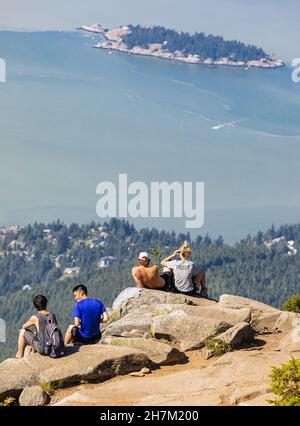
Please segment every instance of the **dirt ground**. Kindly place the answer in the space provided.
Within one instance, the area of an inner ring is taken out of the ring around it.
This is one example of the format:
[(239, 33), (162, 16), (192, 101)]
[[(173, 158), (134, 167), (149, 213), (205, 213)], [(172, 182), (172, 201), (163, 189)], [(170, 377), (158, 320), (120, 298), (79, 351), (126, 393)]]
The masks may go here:
[[(203, 355), (201, 350), (187, 352), (188, 361), (181, 364), (162, 366), (158, 369), (143, 377), (135, 377), (127, 375), (123, 376), (118, 376), (103, 383), (86, 383), (66, 389), (57, 390), (52, 397), (51, 401), (51, 405), (58, 403), (68, 397), (72, 399), (65, 405), (95, 405), (115, 406), (126, 405), (124, 406), (136, 405), (142, 401), (148, 401), (149, 405), (161, 404), (172, 405), (198, 405), (199, 399), (199, 392), (193, 392), (192, 385), (193, 378), (203, 369), (215, 362), (218, 358), (214, 357), (208, 360), (204, 359)], [(266, 351), (276, 351), (279, 339), (283, 338), (283, 333), (278, 334), (269, 334), (258, 336), (252, 347), (241, 349), (241, 351), (253, 351), (253, 355)], [(182, 381), (191, 382), (191, 393), (189, 393), (188, 400), (181, 394), (180, 389)], [(172, 385), (169, 390), (172, 394), (172, 400), (168, 399), (168, 384), (169, 378)], [(156, 386), (158, 383), (162, 392), (156, 399)], [(201, 399), (205, 406), (205, 395), (201, 395)], [(174, 386), (177, 387), (177, 395), (174, 394)], [(178, 374), (178, 382), (176, 379)]]

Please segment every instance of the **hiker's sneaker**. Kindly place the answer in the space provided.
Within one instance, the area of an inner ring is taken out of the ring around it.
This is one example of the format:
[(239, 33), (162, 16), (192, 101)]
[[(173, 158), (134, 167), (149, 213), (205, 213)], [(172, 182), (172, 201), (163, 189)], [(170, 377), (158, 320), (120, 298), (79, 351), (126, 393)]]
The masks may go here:
[(208, 297), (208, 291), (206, 287), (202, 288), (200, 292), (200, 296), (206, 298)]

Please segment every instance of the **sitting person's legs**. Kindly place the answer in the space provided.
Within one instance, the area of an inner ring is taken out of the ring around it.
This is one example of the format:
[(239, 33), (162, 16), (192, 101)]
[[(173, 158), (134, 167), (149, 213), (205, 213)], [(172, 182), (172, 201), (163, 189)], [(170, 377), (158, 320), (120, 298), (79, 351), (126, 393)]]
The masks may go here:
[(203, 297), (207, 297), (208, 295), (208, 294), (206, 286), (206, 278), (205, 271), (203, 270), (199, 270), (193, 278), (193, 283), (195, 284), (196, 290), (197, 292), (197, 289), (201, 289), (200, 291), (200, 295)]
[(74, 327), (74, 323), (73, 325), (69, 325), (69, 326), (65, 335), (64, 342), (65, 346), (69, 345), (73, 341), (72, 334), (72, 330)]
[(20, 359), (23, 358), (26, 346), (27, 346), (31, 347), (30, 352), (35, 352), (34, 342), (38, 339), (37, 338), (35, 334), (28, 330), (22, 329), (19, 334), (18, 345), (18, 351), (16, 355), (16, 357)]
[(80, 336), (79, 329), (78, 327), (74, 325), (70, 325), (66, 333), (65, 338), (65, 345), (72, 343), (89, 344), (98, 343), (101, 338), (101, 333), (99, 329), (99, 335), (91, 338), (84, 338)]
[(165, 283), (165, 286), (160, 290), (166, 291), (173, 292), (175, 287), (174, 282), (174, 277), (172, 269), (164, 268), (164, 270), (162, 274), (160, 274), (160, 277), (164, 279)]

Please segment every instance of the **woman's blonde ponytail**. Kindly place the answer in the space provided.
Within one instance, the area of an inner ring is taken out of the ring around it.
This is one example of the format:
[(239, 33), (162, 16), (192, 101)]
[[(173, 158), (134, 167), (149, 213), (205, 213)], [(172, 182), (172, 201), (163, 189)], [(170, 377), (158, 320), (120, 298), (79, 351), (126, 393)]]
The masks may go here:
[(187, 241), (184, 241), (184, 242), (180, 249), (180, 254), (186, 259), (191, 256), (191, 249)]

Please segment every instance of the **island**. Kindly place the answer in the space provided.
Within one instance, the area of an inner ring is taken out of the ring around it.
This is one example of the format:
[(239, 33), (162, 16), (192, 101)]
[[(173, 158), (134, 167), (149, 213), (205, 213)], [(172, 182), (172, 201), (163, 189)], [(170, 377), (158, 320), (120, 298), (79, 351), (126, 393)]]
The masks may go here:
[(235, 40), (226, 40), (221, 36), (207, 35), (202, 32), (198, 32), (191, 34), (184, 32), (180, 32), (160, 26), (126, 25), (111, 29), (106, 28), (99, 24), (80, 26), (78, 29), (99, 34), (103, 36), (103, 40), (92, 47), (97, 48), (106, 49), (110, 52), (114, 50), (139, 55), (149, 56), (194, 64), (200, 64), (209, 67), (224, 66), (243, 67), (247, 70), (249, 67), (266, 68), (268, 69), (281, 67), (285, 65), (283, 61), (270, 56), (261, 48)]

